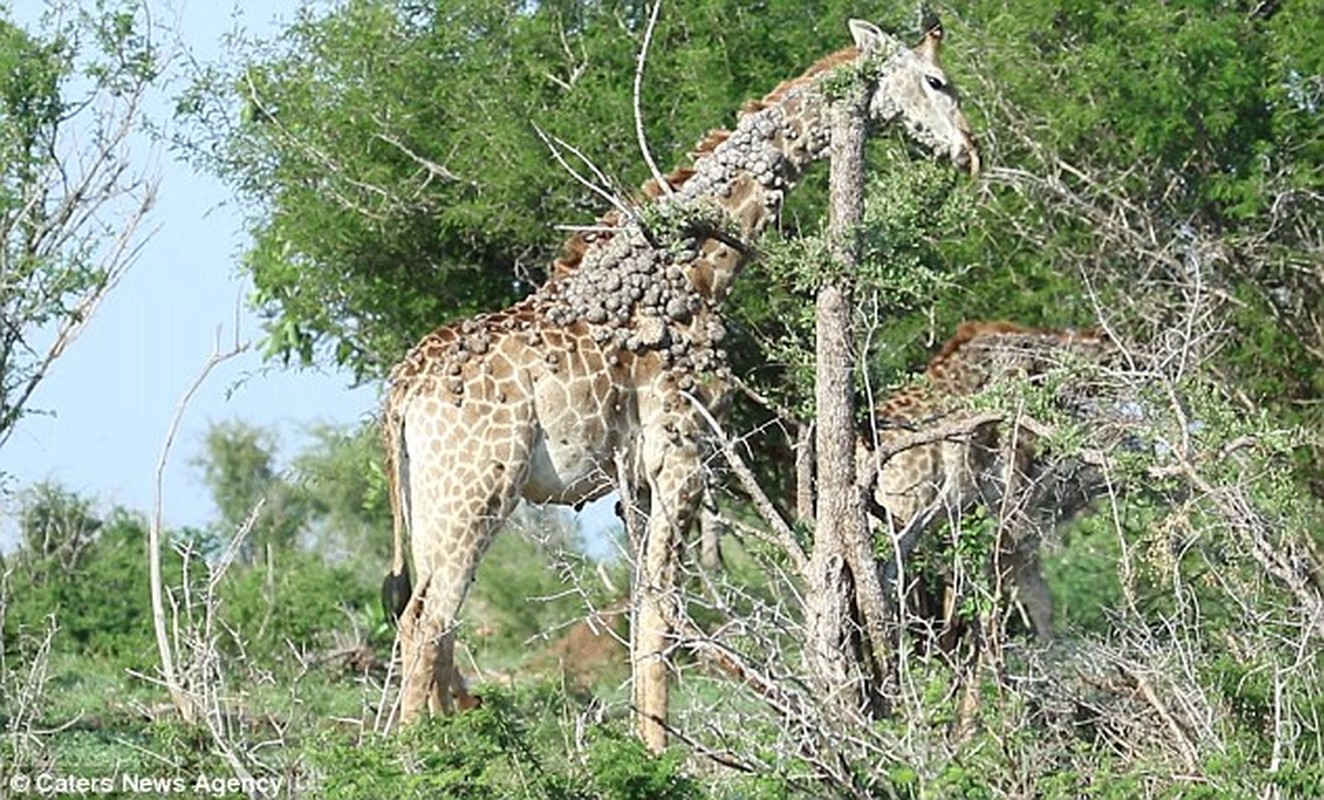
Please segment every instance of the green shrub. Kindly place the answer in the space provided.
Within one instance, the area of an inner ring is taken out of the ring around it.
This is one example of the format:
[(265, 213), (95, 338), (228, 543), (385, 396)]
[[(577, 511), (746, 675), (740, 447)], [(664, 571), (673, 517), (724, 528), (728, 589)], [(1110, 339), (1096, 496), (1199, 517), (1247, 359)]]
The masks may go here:
[(284, 652), (290, 645), (300, 650), (316, 650), (330, 646), (333, 632), (353, 630), (353, 619), (362, 620), (363, 628), (376, 635), (380, 626), (367, 622), (378, 618), (375, 587), (366, 586), (350, 567), (330, 564), (318, 554), (295, 550), (281, 550), (273, 556), (270, 565), (260, 564), (250, 567), (234, 566), (223, 582), (220, 591), (222, 617), (248, 655), (265, 658)]
[(481, 708), (453, 716), (428, 718), (397, 734), (360, 741), (322, 739), (306, 753), (319, 783), (318, 795), (333, 800), (364, 797), (485, 799), (534, 798), (541, 800), (688, 800), (707, 796), (695, 779), (682, 773), (680, 754), (653, 756), (618, 723), (588, 724), (582, 750), (564, 732), (565, 721), (584, 712), (555, 687), (544, 685), (511, 690), (486, 687)]
[[(45, 629), (48, 618), (53, 616), (58, 627), (52, 645), (53, 651), (126, 660), (153, 651), (149, 577), (146, 562), (147, 526), (142, 516), (115, 509), (104, 522), (97, 520), (95, 532), (77, 550), (76, 555), (56, 548), (44, 553), (27, 545), (8, 559), (14, 570), (10, 578), (3, 622), (6, 650), (24, 640), (20, 633), (36, 634)], [(163, 555), (167, 575), (178, 574), (179, 556), (170, 550)]]
[(637, 738), (610, 731), (604, 731), (590, 744), (587, 755), (588, 768), (599, 797), (615, 800), (680, 800), (703, 797), (705, 793), (694, 779), (681, 772), (681, 759), (673, 752), (658, 756), (651, 755)]

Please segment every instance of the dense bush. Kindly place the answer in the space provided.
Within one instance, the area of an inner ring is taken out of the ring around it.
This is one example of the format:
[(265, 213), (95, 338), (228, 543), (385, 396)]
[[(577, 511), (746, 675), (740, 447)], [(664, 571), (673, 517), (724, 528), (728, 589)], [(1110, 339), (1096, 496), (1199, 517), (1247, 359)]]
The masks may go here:
[(234, 567), (222, 583), (218, 594), (220, 615), (231, 634), (229, 645), (262, 662), (284, 660), (280, 657), (292, 651), (317, 656), (339, 644), (358, 644), (371, 641), (389, 648), (390, 634), (382, 624), (375, 587), (365, 583), (351, 567), (330, 563), (319, 554), (296, 549), (282, 549), (271, 553), (269, 561), (246, 567)]
[[(141, 515), (115, 508), (103, 519), (96, 517), (89, 501), (49, 483), (30, 490), (22, 501), (23, 541), (0, 565), (10, 571), (3, 620), (5, 649), (41, 636), (50, 621), (57, 627), (52, 647), (55, 651), (138, 662), (152, 650), (148, 576), (145, 567), (147, 527)], [(168, 553), (168, 567), (177, 573), (180, 560), (176, 554)]]
[[(515, 797), (551, 800), (695, 800), (709, 796), (696, 779), (685, 774), (678, 754), (654, 756), (622, 729), (622, 721), (607, 724), (590, 721), (592, 709), (576, 706), (549, 685), (528, 685), (514, 691), (492, 688), (484, 693), (482, 707), (466, 714), (428, 720), (394, 736), (323, 742), (310, 755), (312, 779), (318, 782), (319, 794), (328, 798), (358, 798), (368, 795), (402, 798), (502, 799)], [(574, 724), (581, 733), (572, 740), (565, 725)]]

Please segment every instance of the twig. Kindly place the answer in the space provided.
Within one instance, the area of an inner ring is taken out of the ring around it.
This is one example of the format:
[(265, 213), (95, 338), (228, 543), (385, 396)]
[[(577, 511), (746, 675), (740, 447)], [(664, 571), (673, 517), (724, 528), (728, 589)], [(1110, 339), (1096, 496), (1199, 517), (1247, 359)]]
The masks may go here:
[(405, 145), (396, 138), (385, 133), (379, 132), (374, 135), (379, 139), (395, 147), (408, 157), (427, 171), (431, 175), (439, 177), (449, 181), (464, 183), (470, 186), (476, 186), (475, 182), (463, 178), (444, 166), (424, 157), (419, 155)]
[(569, 164), (561, 152), (562, 148), (566, 149), (587, 166), (604, 185), (610, 182), (582, 152), (557, 137), (551, 137), (536, 124), (532, 124), (534, 132), (549, 150), (558, 164), (580, 184), (605, 200), (628, 220), (636, 220), (638, 215), (613, 193), (585, 177)]
[(808, 573), (809, 559), (797, 541), (794, 532), (786, 522), (758, 483), (752, 472), (737, 452), (717, 421), (700, 400), (687, 393), (686, 397), (708, 425), (718, 443), (725, 458), (740, 482), (743, 489), (748, 493), (760, 515), (771, 528), (776, 542), (793, 562), (799, 575), (804, 578)]
[(1197, 772), (1198, 764), (1195, 747), (1186, 729), (1162, 700), (1148, 678), (1130, 664), (1118, 660), (1116, 665), (1119, 670), (1133, 681), (1150, 707), (1156, 712), (1168, 728), (1181, 754), (1185, 767), (1192, 772)]

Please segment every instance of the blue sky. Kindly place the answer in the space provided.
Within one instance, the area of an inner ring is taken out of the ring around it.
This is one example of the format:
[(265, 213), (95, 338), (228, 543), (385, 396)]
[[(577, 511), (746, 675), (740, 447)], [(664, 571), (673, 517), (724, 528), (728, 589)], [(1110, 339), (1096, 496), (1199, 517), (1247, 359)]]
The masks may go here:
[[(146, 511), (152, 507), (155, 466), (176, 404), (212, 351), (218, 330), (224, 342), (234, 342), (237, 311), (240, 339), (256, 341), (262, 336), (258, 320), (244, 304), (251, 288), (236, 266), (245, 244), (241, 211), (231, 193), (217, 182), (143, 142), (134, 151), (135, 162), (157, 162), (161, 178), (158, 203), (148, 226), (158, 229), (121, 285), (110, 295), (82, 335), (55, 366), (34, 397), (33, 407), (41, 412), (22, 421), (0, 455), (0, 471), (14, 475), (10, 490), (50, 478), (95, 499), (103, 510), (115, 504)], [(351, 388), (348, 375), (322, 371), (286, 371), (267, 364), (252, 350), (216, 369), (187, 409), (165, 476), (164, 509), (168, 525), (198, 525), (212, 518), (212, 504), (192, 464), (209, 423), (237, 418), (277, 428), (285, 455), (298, 447), (303, 429), (315, 422), (352, 423), (376, 412), (378, 386)], [(279, 30), (278, 21), (288, 21), (300, 4), (294, 0), (222, 2), (199, 0), (152, 1), (154, 20), (204, 63), (221, 56), (221, 37), (237, 25), (264, 39)], [(154, 122), (168, 125), (175, 85), (156, 92), (147, 108)], [(38, 18), (46, 3), (20, 0), (11, 6), (15, 19), (26, 25)], [(13, 538), (14, 526), (8, 514), (0, 514), (0, 546)]]

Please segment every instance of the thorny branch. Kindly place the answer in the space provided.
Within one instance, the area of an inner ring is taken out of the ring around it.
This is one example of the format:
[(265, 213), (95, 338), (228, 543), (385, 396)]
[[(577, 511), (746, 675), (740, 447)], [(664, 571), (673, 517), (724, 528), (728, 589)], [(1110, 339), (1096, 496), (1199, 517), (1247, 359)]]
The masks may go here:
[[(548, 149), (558, 164), (580, 184), (606, 201), (621, 214), (624, 219), (637, 221), (637, 213), (615, 194), (605, 187), (610, 186), (611, 182), (581, 151), (557, 137), (551, 137), (534, 123), (533, 128), (535, 133)], [(562, 153), (562, 149), (567, 150), (589, 168), (600, 183), (596, 183), (584, 176), (568, 162)]]
[(698, 398), (686, 394), (696, 412), (704, 419), (728, 463), (744, 490), (751, 497), (756, 509), (772, 531), (773, 538), (791, 560), (800, 576), (807, 575), (808, 557), (798, 543), (796, 535), (759, 484), (752, 471), (736, 450), (730, 438), (726, 435), (717, 421)]

